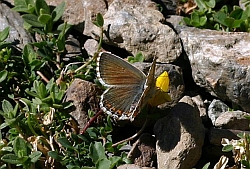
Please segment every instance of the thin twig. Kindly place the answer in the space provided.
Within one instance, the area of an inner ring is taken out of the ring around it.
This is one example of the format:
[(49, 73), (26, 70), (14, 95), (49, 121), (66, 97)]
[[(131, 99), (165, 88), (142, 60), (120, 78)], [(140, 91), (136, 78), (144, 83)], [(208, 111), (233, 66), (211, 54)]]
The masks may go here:
[(129, 141), (133, 139), (142, 133), (146, 126), (148, 119), (147, 117), (142, 127), (137, 133), (130, 137), (126, 139), (120, 141), (112, 145), (112, 147), (115, 147), (124, 142)]
[(49, 81), (40, 71), (36, 71), (37, 74), (47, 83), (49, 83)]

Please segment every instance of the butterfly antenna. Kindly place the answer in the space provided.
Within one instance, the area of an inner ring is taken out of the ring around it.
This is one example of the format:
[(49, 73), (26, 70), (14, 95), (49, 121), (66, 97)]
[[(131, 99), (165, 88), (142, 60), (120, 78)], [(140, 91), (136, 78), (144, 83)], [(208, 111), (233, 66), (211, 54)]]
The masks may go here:
[(127, 142), (125, 141), (129, 141), (133, 139), (142, 133), (146, 126), (148, 121), (148, 117), (147, 117), (142, 127), (137, 133), (130, 137), (126, 139), (120, 141), (112, 145), (112, 147), (115, 147), (122, 143)]

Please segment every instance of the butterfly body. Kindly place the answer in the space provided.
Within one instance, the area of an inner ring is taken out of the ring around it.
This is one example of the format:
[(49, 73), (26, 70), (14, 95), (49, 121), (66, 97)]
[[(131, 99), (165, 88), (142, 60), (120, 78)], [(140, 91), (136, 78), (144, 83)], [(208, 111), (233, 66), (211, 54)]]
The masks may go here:
[(106, 52), (99, 53), (97, 60), (97, 76), (101, 84), (107, 88), (102, 95), (100, 101), (100, 106), (102, 110), (113, 117), (118, 120), (128, 120), (133, 121), (135, 117), (145, 105), (152, 94), (156, 91), (154, 74), (155, 72), (156, 59), (155, 58), (147, 76), (143, 72), (124, 60), (117, 56)]

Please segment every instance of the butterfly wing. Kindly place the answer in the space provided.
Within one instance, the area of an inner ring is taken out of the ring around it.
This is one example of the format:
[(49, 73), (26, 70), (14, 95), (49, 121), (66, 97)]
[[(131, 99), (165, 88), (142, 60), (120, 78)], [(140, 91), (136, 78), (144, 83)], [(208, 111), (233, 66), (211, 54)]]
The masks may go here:
[(135, 67), (119, 57), (115, 55), (105, 52), (101, 52), (98, 57), (97, 60), (97, 76), (99, 81), (105, 86), (123, 86), (132, 85), (136, 86), (140, 85), (145, 82), (146, 78), (145, 74), (141, 71)]
[(143, 93), (143, 89), (140, 87), (135, 87), (129, 86), (127, 87), (113, 87), (109, 88), (105, 91), (101, 97), (100, 106), (101, 107), (103, 111), (112, 116), (116, 119), (121, 120), (125, 120), (130, 119), (137, 107), (141, 93)]
[(139, 101), (144, 90), (144, 85), (146, 82), (146, 78), (145, 74), (138, 69), (122, 59), (114, 55), (109, 53), (104, 52), (100, 53), (97, 59), (97, 76), (99, 80), (102, 84), (108, 88), (101, 97), (100, 106), (107, 114), (111, 114), (114, 117), (119, 120), (123, 120), (130, 119), (134, 112), (139, 110), (138, 105)]
[(147, 103), (150, 99), (150, 98), (154, 96), (157, 90), (156, 85), (155, 79), (154, 74), (155, 76), (156, 60), (157, 59), (156, 56), (153, 60), (151, 67), (150, 67), (148, 75), (147, 75), (145, 83), (143, 89), (144, 89), (142, 94), (140, 98), (137, 106), (132, 115), (130, 120), (133, 121), (134, 117), (136, 117), (136, 116), (139, 112)]

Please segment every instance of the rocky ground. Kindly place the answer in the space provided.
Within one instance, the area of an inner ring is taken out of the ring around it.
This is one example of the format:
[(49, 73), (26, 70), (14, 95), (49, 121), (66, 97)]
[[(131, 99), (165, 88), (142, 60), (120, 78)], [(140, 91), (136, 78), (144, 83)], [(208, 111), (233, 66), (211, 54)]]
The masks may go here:
[[(178, 5), (176, 1), (162, 1), (138, 0), (134, 1), (126, 0), (83, 0), (72, 0), (67, 2), (67, 7), (63, 19), (74, 26), (74, 30), (68, 40), (67, 52), (80, 54), (82, 45), (84, 51), (91, 55), (96, 49), (98, 42), (100, 31), (92, 22), (98, 12), (103, 14), (106, 33), (104, 37), (105, 49), (122, 57), (141, 52), (145, 55), (145, 62), (150, 62), (155, 55), (157, 58), (156, 76), (160, 75), (164, 70), (168, 71), (170, 80), (170, 93), (172, 101), (159, 106), (150, 113), (159, 114), (160, 118), (150, 121), (145, 131), (136, 142), (135, 140), (129, 155), (134, 161), (134, 165), (121, 166), (120, 169), (125, 168), (173, 168), (188, 169), (193, 167), (200, 168), (207, 162), (211, 162), (211, 166), (218, 162), (222, 154), (229, 157), (229, 163), (233, 162), (232, 153), (222, 153), (221, 138), (238, 139), (237, 134), (244, 131), (248, 133), (250, 122), (243, 117), (250, 115), (250, 102), (249, 98), (250, 88), (250, 73), (249, 69), (250, 37), (249, 33), (238, 32), (232, 33), (198, 29), (179, 24), (182, 17), (174, 15)], [(68, 91), (66, 100), (73, 100), (76, 109), (72, 114), (79, 123), (80, 128), (84, 127), (87, 121), (87, 108), (98, 109), (98, 96), (102, 92), (92, 83), (76, 79)], [(18, 39), (21, 47), (33, 39), (23, 30), (20, 16), (8, 7), (14, 2), (10, 1), (8, 3), (0, 2), (0, 31), (7, 25), (11, 27), (10, 40)], [(145, 119), (137, 119), (131, 124), (127, 123), (125, 128), (117, 126), (117, 133), (127, 133), (123, 136), (134, 134), (142, 125)], [(149, 63), (135, 63), (138, 68), (146, 71), (150, 65)], [(60, 1), (47, 0), (50, 5), (58, 5)], [(158, 9), (157, 3), (163, 6), (163, 14)], [(72, 53), (69, 57), (75, 57)], [(117, 135), (117, 140), (121, 139)]]

